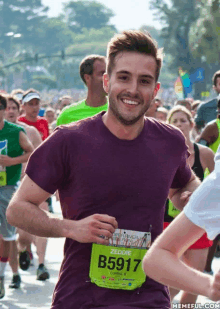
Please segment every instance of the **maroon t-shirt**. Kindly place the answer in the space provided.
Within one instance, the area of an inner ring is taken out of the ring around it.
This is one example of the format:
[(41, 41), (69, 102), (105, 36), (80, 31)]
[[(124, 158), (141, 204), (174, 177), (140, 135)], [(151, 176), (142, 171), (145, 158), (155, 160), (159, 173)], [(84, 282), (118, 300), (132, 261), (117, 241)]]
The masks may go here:
[[(102, 116), (105, 111), (95, 116), (69, 125), (58, 127), (55, 131), (31, 156), (26, 172), (31, 179), (47, 192), (54, 193), (58, 188), (63, 217), (72, 220), (79, 220), (96, 213), (107, 214), (117, 219), (119, 228), (146, 232), (152, 225), (152, 241), (163, 231), (164, 206), (170, 188), (182, 188), (190, 179), (191, 171), (186, 161), (188, 153), (184, 137), (179, 130), (150, 118), (146, 119), (143, 130), (135, 140), (122, 140), (113, 135), (103, 123)], [(71, 239), (66, 239), (64, 250), (64, 257), (60, 272), (59, 280), (54, 291), (52, 309), (67, 309), (106, 308), (111, 309), (152, 308), (169, 309), (170, 304), (167, 288), (148, 277), (140, 289), (130, 291), (101, 288), (90, 282), (89, 277), (89, 269), (92, 244), (80, 243)]]

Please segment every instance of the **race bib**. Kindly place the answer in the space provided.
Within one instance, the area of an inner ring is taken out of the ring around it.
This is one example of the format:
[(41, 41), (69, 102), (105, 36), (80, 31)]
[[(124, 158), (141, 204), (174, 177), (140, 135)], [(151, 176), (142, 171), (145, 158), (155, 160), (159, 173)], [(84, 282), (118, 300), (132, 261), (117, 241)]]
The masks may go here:
[[(2, 186), (6, 186), (7, 184), (7, 179), (6, 168), (0, 165), (0, 187)], [(8, 144), (8, 140), (4, 140), (0, 141), (0, 155), (7, 155)]]
[(141, 263), (143, 258), (151, 244), (151, 232), (148, 233), (117, 229), (113, 235), (113, 237), (110, 241), (110, 245), (109, 246), (94, 244), (93, 243), (90, 266), (90, 281), (100, 287), (114, 289), (133, 290), (141, 286), (146, 281), (146, 276), (142, 268), (142, 264)]
[(7, 182), (6, 171), (0, 171), (0, 188), (2, 186), (6, 186), (7, 184)]

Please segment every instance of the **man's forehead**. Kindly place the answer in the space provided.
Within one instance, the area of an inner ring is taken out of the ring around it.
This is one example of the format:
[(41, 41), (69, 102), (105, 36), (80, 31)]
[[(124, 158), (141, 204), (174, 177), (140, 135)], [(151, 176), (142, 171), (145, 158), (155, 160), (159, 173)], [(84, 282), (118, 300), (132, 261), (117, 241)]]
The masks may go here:
[(39, 104), (40, 102), (40, 100), (36, 98), (35, 98), (31, 99), (31, 100), (27, 102), (27, 104), (32, 103), (30, 104), (34, 103)]
[(113, 70), (117, 72), (122, 70), (123, 71), (127, 71), (129, 72), (132, 68), (138, 68), (142, 70), (143, 75), (148, 72), (153, 71), (151, 72), (155, 74), (156, 70), (156, 61), (154, 57), (146, 54), (133, 51), (129, 52), (130, 51), (124, 51), (126, 52), (121, 52), (115, 57)]
[(16, 103), (12, 100), (8, 100), (7, 105), (7, 106), (11, 105), (12, 107), (12, 105), (16, 106)]

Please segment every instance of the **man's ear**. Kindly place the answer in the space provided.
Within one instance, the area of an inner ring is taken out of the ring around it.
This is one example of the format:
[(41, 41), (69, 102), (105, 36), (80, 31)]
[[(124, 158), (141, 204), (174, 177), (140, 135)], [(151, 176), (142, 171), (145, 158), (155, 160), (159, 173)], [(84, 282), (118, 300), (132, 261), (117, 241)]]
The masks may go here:
[(217, 92), (216, 87), (217, 86), (213, 85), (213, 89)]
[(84, 78), (87, 86), (89, 82), (90, 81), (90, 77), (92, 77), (88, 74), (84, 74)]
[(160, 84), (161, 86), (160, 82), (157, 82), (154, 90), (154, 98), (155, 98), (160, 88)]
[(108, 93), (109, 89), (109, 77), (107, 73), (104, 73), (103, 78), (103, 87), (106, 93)]

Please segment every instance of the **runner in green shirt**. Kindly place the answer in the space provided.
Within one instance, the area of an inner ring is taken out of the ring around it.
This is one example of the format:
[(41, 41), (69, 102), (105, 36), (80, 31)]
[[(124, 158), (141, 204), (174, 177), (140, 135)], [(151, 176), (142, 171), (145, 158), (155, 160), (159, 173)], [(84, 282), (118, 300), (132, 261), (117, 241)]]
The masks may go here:
[[(33, 149), (33, 147), (26, 135), (23, 128), (4, 120), (5, 112), (7, 105), (7, 99), (2, 95), (0, 95), (0, 233), (2, 236), (1, 245), (0, 268), (0, 298), (3, 298), (5, 294), (4, 283), (4, 279), (5, 269), (8, 261), (10, 245), (10, 243), (16, 240), (16, 234), (15, 227), (11, 226), (6, 219), (6, 210), (13, 194), (17, 188), (17, 185), (21, 175), (21, 164), (27, 161)], [(18, 263), (14, 266), (13, 275), (19, 276), (18, 273)]]
[(88, 89), (87, 98), (80, 102), (72, 104), (63, 109), (61, 113), (57, 119), (57, 125), (67, 124), (73, 122), (93, 116), (102, 111), (107, 111), (107, 101), (106, 94), (103, 88), (103, 75), (106, 69), (106, 64), (105, 57), (97, 55), (90, 55), (83, 59), (80, 65), (80, 75), (83, 81)]

